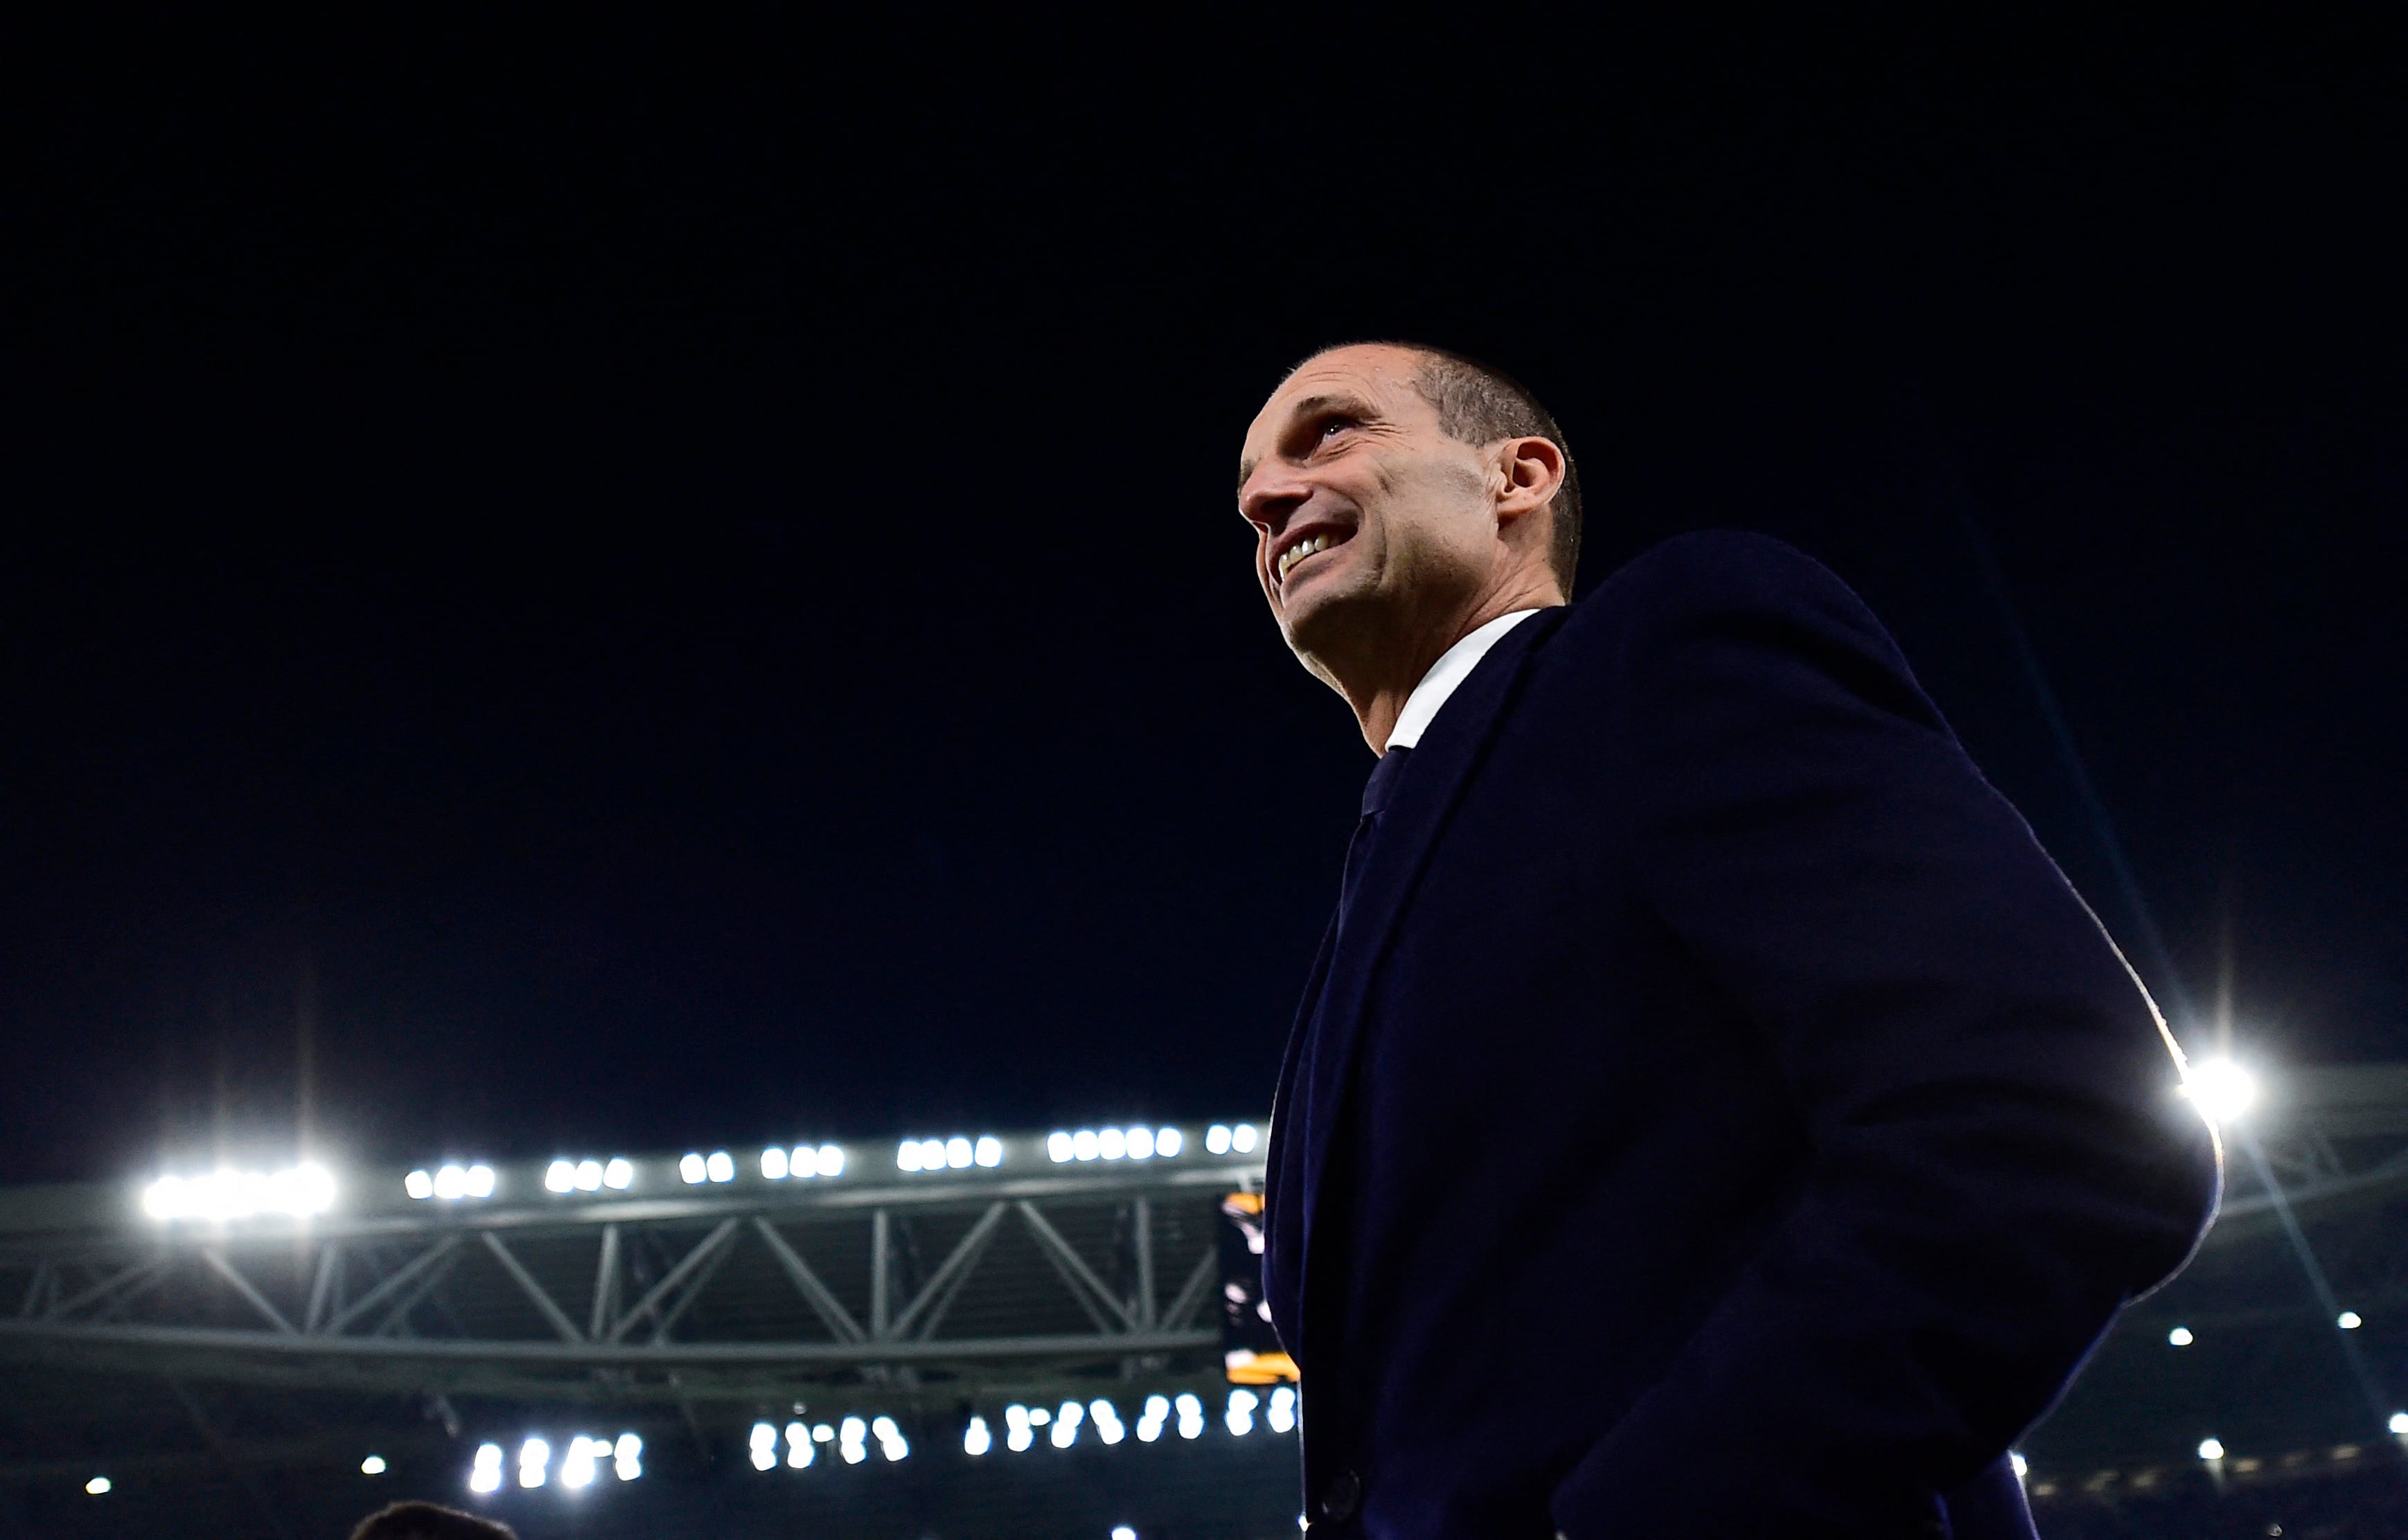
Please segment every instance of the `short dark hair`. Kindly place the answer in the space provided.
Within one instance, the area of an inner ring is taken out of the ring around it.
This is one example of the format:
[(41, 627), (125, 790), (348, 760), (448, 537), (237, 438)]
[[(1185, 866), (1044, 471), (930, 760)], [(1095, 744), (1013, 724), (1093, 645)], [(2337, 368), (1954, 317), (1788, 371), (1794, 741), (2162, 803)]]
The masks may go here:
[(514, 1532), (503, 1524), (473, 1515), (419, 1500), (394, 1504), (360, 1521), (350, 1540), (515, 1540)]
[(1387, 346), (1412, 353), (1424, 361), (1413, 381), (1415, 391), (1436, 410), (1442, 432), (1452, 439), (1479, 446), (1511, 438), (1540, 437), (1552, 440), (1563, 456), (1564, 480), (1549, 505), (1554, 519), (1549, 562), (1567, 599), (1572, 593), (1581, 540), (1582, 501), (1576, 463), (1560, 425), (1530, 391), (1503, 370), (1464, 354), (1420, 342), (1383, 339), (1361, 343), (1332, 344), (1310, 356), (1316, 357), (1343, 346)]

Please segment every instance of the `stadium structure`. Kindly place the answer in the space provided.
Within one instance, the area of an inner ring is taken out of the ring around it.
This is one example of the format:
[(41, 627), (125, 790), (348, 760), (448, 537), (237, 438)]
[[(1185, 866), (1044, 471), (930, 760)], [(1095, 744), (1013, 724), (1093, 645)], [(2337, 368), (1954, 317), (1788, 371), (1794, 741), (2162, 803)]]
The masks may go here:
[[(1246, 1347), (1255, 1286), (1236, 1195), (1260, 1187), (1262, 1135), (1237, 1122), (714, 1147), (644, 1156), (575, 1150), (533, 1162), (480, 1161), (466, 1151), (410, 1169), (151, 1173), (143, 1181), (0, 1190), (0, 1533), (46, 1536), (333, 1536), (384, 1502), (423, 1496), (497, 1516), (523, 1535), (1268, 1540), (1297, 1526), (1297, 1388)], [(2220, 1219), (2183, 1275), (2125, 1314), (2067, 1398), (2020, 1446), (2028, 1493), (2052, 1537), (2408, 1534), (2408, 1065), (2293, 1070), (2267, 1077), (2252, 1106), (2227, 1082), (2228, 1193)]]

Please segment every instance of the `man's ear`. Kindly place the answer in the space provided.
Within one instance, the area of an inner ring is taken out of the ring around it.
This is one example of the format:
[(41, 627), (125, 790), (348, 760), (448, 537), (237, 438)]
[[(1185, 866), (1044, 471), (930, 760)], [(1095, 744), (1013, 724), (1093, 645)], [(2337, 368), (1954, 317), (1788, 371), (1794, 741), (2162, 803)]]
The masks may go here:
[(1503, 486), (1496, 510), (1500, 522), (1511, 522), (1547, 505), (1563, 484), (1565, 460), (1561, 448), (1544, 437), (1528, 437), (1501, 440), (1495, 448), (1494, 468)]

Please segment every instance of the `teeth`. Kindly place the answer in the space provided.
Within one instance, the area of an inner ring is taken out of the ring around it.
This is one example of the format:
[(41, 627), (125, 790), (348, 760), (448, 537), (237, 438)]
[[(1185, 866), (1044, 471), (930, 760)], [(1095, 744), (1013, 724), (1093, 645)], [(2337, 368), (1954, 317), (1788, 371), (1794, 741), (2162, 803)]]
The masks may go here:
[(1283, 580), (1289, 569), (1296, 562), (1327, 548), (1330, 542), (1327, 536), (1315, 536), (1299, 542), (1283, 554), (1278, 561), (1278, 575)]

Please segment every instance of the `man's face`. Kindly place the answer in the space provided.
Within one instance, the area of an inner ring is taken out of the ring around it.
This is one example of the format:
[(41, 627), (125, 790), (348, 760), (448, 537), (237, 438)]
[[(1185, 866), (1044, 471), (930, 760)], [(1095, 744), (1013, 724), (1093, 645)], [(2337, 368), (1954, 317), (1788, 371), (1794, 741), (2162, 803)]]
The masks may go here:
[(1256, 533), (1255, 572), (1286, 640), (1310, 668), (1327, 678), (1325, 660), (1440, 625), (1492, 580), (1500, 555), (1488, 456), (1442, 432), (1435, 408), (1413, 388), (1422, 360), (1410, 350), (1355, 345), (1319, 354), (1296, 370), (1268, 399), (1247, 432), (1241, 458), (1240, 512)]

